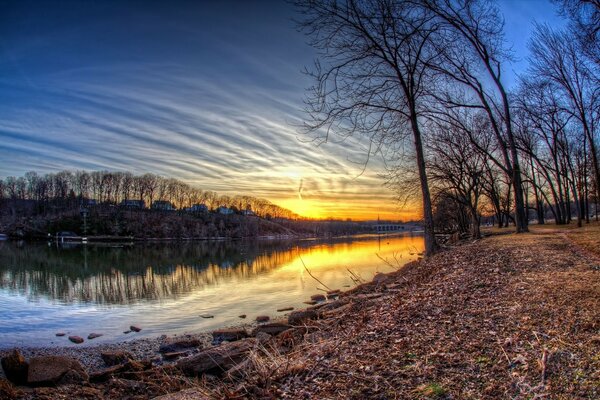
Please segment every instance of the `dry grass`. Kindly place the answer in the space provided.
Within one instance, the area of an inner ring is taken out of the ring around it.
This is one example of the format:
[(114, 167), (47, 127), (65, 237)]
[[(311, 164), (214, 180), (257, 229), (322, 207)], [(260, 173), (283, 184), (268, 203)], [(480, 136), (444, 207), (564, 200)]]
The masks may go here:
[[(267, 385), (244, 386), (244, 391), (235, 394), (250, 398), (451, 399), (534, 399), (539, 398), (574, 399), (594, 399), (600, 397), (600, 276), (593, 259), (581, 257), (580, 250), (559, 234), (532, 234), (499, 236), (455, 249), (432, 258), (420, 265), (413, 265), (395, 275), (391, 287), (365, 285), (347, 299), (353, 304), (350, 311), (326, 324), (320, 324), (318, 330), (305, 336), (306, 342), (291, 354), (283, 354), (277, 363), (260, 369), (269, 372), (284, 364), (299, 366), (273, 375)], [(359, 299), (356, 294), (382, 292), (382, 298)], [(214, 397), (223, 399), (223, 391), (215, 391)]]
[[(600, 272), (597, 249), (600, 227), (596, 224), (577, 230), (532, 229), (532, 233), (519, 235), (500, 235), (454, 248), (420, 263), (412, 263), (379, 284), (365, 284), (339, 298), (343, 308), (325, 313), (326, 317), (282, 334), (258, 346), (246, 361), (226, 373), (219, 379), (208, 376), (194, 382), (187, 380), (171, 369), (152, 375), (151, 370), (128, 380), (120, 379), (71, 392), (71, 398), (99, 398), (145, 398), (195, 385), (203, 397), (219, 399), (524, 399), (600, 399)], [(48, 397), (40, 396), (29, 398), (65, 398), (69, 389), (48, 389)]]

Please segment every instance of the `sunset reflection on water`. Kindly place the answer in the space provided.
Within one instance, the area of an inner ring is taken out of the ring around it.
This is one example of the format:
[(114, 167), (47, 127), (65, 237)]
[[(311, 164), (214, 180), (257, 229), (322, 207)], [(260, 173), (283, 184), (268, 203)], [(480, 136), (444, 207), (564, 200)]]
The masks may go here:
[[(4, 310), (0, 317), (0, 347), (28, 343), (35, 337), (37, 345), (44, 340), (57, 342), (54, 333), (59, 330), (85, 337), (94, 330), (106, 334), (93, 342), (121, 340), (130, 338), (122, 332), (132, 323), (145, 327), (136, 337), (207, 330), (243, 322), (238, 316), (245, 313), (250, 321), (259, 314), (276, 315), (278, 307), (303, 307), (311, 295), (327, 289), (347, 290), (356, 284), (353, 274), (365, 281), (370, 281), (377, 272), (389, 272), (414, 259), (424, 250), (422, 236), (400, 236), (348, 238), (330, 241), (234, 242), (215, 242), (139, 245), (121, 248), (82, 248), (62, 249), (45, 246), (26, 245), (22, 248), (4, 243), (0, 253), (0, 307)], [(200, 318), (206, 314), (215, 316), (208, 319)], [(321, 283), (311, 277), (307, 268)]]

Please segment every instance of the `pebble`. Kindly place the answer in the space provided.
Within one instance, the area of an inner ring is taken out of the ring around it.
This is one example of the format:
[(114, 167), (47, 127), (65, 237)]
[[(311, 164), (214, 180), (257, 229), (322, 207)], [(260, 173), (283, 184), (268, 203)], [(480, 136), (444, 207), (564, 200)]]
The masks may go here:
[(294, 310), (294, 307), (287, 307), (283, 308), (277, 309), (277, 312), (281, 312), (290, 311)]
[(129, 329), (134, 332), (139, 332), (143, 329), (135, 325), (131, 325)]
[(68, 339), (72, 342), (78, 344), (83, 343), (84, 341), (84, 339), (78, 336), (69, 336)]
[(90, 333), (88, 336), (88, 340), (90, 340), (103, 336), (103, 334), (99, 333)]
[(201, 318), (209, 319), (210, 318), (214, 318), (214, 315), (206, 314), (200, 315)]
[(64, 332), (58, 332), (60, 333), (56, 333), (57, 338), (58, 337), (62, 337), (66, 335)]
[(270, 317), (268, 316), (262, 315), (264, 316), (257, 316), (256, 318), (256, 322), (260, 323), (264, 322), (268, 322), (270, 319)]
[(248, 316), (246, 314), (242, 314), (242, 315), (237, 316), (242, 319), (244, 319)]
[(311, 300), (314, 301), (318, 302), (325, 301), (326, 299), (325, 295), (321, 294), (316, 294), (311, 296)]

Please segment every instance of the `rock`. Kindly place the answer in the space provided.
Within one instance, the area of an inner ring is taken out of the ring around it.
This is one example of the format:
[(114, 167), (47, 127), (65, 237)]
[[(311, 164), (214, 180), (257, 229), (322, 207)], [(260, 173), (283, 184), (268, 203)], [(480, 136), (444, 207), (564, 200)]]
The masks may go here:
[(59, 332), (55, 334), (55, 336), (60, 337), (62, 337), (66, 335), (64, 332)]
[(28, 371), (28, 384), (35, 386), (43, 386), (60, 384), (83, 383), (87, 382), (89, 378), (82, 365), (77, 360), (63, 356), (43, 356), (31, 358)]
[(124, 370), (124, 364), (120, 365), (115, 365), (105, 369), (90, 374), (89, 378), (90, 382), (95, 383), (104, 382), (106, 381), (116, 374)]
[(329, 318), (338, 317), (343, 315), (348, 311), (349, 311), (352, 306), (352, 304), (345, 304), (343, 306), (329, 310), (326, 310), (322, 312), (322, 317), (325, 318)]
[(104, 382), (116, 375), (121, 375), (124, 377), (131, 376), (137, 372), (145, 370), (151, 367), (151, 361), (144, 361), (140, 362), (133, 360), (128, 360), (125, 364), (115, 365), (100, 371), (98, 371), (90, 375), (89, 380), (94, 383)]
[(163, 358), (166, 360), (173, 360), (177, 358), (179, 358), (187, 354), (187, 351), (180, 351), (176, 352), (169, 352), (163, 353)]
[(255, 336), (258, 341), (260, 344), (264, 344), (268, 342), (273, 338), (270, 334), (263, 332), (258, 332)]
[(294, 310), (294, 307), (287, 307), (283, 308), (277, 309), (277, 312), (281, 312), (290, 311)]
[(116, 365), (123, 364), (134, 358), (132, 354), (126, 351), (109, 351), (105, 352), (101, 352), (101, 357), (107, 367), (111, 367)]
[(214, 342), (219, 343), (223, 341), (228, 341), (230, 342), (239, 340), (248, 337), (248, 334), (245, 329), (241, 328), (227, 328), (225, 329), (221, 329), (217, 330), (212, 333), (213, 339)]
[(312, 301), (321, 302), (325, 301), (326, 299), (325, 295), (321, 294), (314, 294), (316, 295), (312, 295), (311, 298)]
[(244, 319), (248, 316), (246, 314), (242, 314), (242, 315), (237, 316), (242, 319)]
[(131, 325), (129, 329), (130, 329), (130, 331), (136, 332), (140, 332), (142, 329), (139, 327), (135, 325)]
[(291, 328), (291, 326), (284, 322), (278, 321), (280, 322), (273, 322), (257, 326), (253, 331), (253, 336), (255, 336), (261, 332), (269, 334), (274, 336)]
[(201, 318), (207, 319), (214, 318), (214, 315), (206, 314), (200, 315)]
[(197, 339), (182, 339), (180, 340), (174, 340), (161, 345), (159, 348), (159, 353), (167, 353), (178, 352), (186, 349), (200, 347), (202, 343)]
[(20, 385), (27, 383), (28, 365), (25, 359), (20, 352), (15, 348), (10, 354), (0, 360), (5, 375), (8, 380), (15, 384)]
[(308, 320), (312, 320), (317, 319), (318, 316), (315, 310), (301, 310), (299, 311), (295, 311), (291, 313), (288, 317), (288, 324), (294, 326), (302, 325)]
[(389, 276), (385, 274), (381, 273), (378, 273), (374, 276), (373, 281), (374, 283), (378, 285), (386, 282), (389, 278)]
[(231, 368), (244, 360), (249, 352), (256, 346), (257, 340), (253, 338), (251, 338), (229, 343), (204, 350), (193, 356), (181, 360), (175, 365), (187, 375), (196, 376), (206, 373), (221, 373), (226, 370)]
[(256, 318), (256, 322), (261, 323), (267, 322), (271, 319), (270, 318), (269, 316), (257, 316)]
[(310, 301), (305, 301), (304, 304), (310, 305), (314, 305), (318, 303), (316, 301), (312, 301), (312, 300)]
[(91, 340), (102, 336), (105, 334), (97, 333), (90, 333), (88, 336), (88, 340)]
[(83, 343), (84, 341), (84, 339), (78, 336), (69, 336), (68, 339), (72, 342), (78, 344)]

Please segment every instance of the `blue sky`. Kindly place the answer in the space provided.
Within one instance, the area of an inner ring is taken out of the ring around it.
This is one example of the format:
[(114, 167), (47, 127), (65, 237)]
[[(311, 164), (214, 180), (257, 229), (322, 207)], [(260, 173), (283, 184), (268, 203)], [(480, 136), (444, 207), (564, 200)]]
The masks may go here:
[[(65, 169), (102, 169), (155, 173), (180, 179), (203, 188), (230, 194), (241, 193), (264, 197), (300, 212), (322, 216), (357, 216), (359, 211), (342, 213), (339, 205), (350, 204), (363, 214), (393, 218), (402, 216), (392, 203), (392, 193), (383, 188), (379, 175), (383, 162), (374, 158), (366, 172), (360, 176), (366, 149), (358, 138), (342, 143), (331, 142), (318, 147), (301, 139), (297, 127), (301, 122), (304, 90), (310, 83), (301, 71), (313, 62), (314, 54), (302, 34), (296, 32), (293, 7), (282, 1), (53, 1), (0, 1), (0, 176), (21, 175), (27, 171), (50, 172)], [(515, 81), (514, 74), (525, 69), (526, 45), (533, 19), (558, 24), (553, 5), (547, 1), (507, 0), (499, 3), (506, 19), (506, 35), (518, 61), (506, 71), (509, 85)]]

